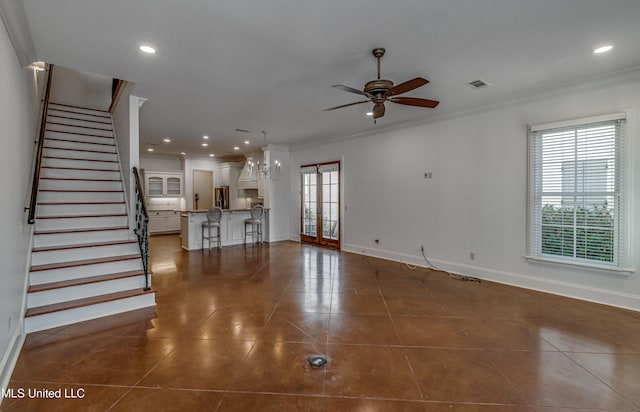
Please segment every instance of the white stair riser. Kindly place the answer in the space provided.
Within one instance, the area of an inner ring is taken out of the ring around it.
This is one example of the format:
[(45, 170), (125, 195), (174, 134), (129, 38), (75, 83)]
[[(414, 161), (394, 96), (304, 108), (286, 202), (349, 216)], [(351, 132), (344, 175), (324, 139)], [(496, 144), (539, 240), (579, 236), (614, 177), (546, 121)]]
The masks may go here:
[(148, 293), (143, 295), (77, 308), (64, 311), (56, 312), (25, 318), (25, 334), (84, 321), (143, 308), (155, 306), (155, 293)]
[(51, 251), (33, 252), (31, 256), (32, 265), (41, 265), (82, 260), (87, 259), (102, 258), (114, 256), (124, 256), (139, 253), (139, 247), (137, 243), (127, 243), (114, 245), (67, 249)]
[(111, 241), (126, 240), (134, 238), (134, 235), (127, 229), (123, 229), (119, 230), (110, 230), (86, 232), (77, 232), (57, 234), (38, 234), (34, 235), (34, 247), (43, 247), (58, 246), (78, 244), (100, 241), (104, 242)]
[(79, 113), (71, 108), (64, 108), (61, 106), (55, 106), (55, 107), (50, 104), (48, 110), (48, 115), (61, 116), (71, 118), (78, 120), (89, 120), (103, 122), (109, 122), (111, 118), (103, 117), (104, 113), (101, 114), (103, 115), (85, 114)]
[(119, 164), (116, 162), (105, 162), (86, 160), (68, 160), (67, 158), (63, 159), (54, 159), (45, 157), (42, 162), (42, 166), (51, 167), (68, 167), (86, 169), (93, 169), (108, 170), (119, 171)]
[(52, 202), (119, 202), (124, 201), (124, 196), (123, 192), (52, 192), (40, 191), (38, 194), (38, 201), (43, 203)]
[(104, 120), (93, 119), (90, 121), (72, 118), (59, 114), (50, 112), (47, 117), (47, 121), (49, 124), (54, 123), (57, 125), (62, 124), (81, 127), (85, 128), (96, 129), (101, 129), (111, 131), (112, 129), (111, 124), (108, 119), (105, 118)]
[(32, 293), (27, 293), (27, 308), (33, 308), (63, 302), (91, 297), (94, 296), (136, 289), (141, 289), (145, 287), (145, 282), (144, 275), (138, 276), (75, 286)]
[(72, 141), (66, 141), (51, 139), (45, 139), (45, 146), (50, 147), (71, 149), (82, 150), (88, 150), (99, 151), (107, 153), (116, 153), (115, 146), (111, 145), (104, 144), (86, 143), (80, 143)]
[(103, 153), (87, 152), (71, 150), (53, 149), (48, 148), (44, 148), (43, 153), (44, 156), (53, 157), (58, 157), (74, 159), (96, 160), (111, 161), (118, 161), (116, 153)]
[(86, 135), (74, 134), (58, 132), (47, 130), (45, 135), (45, 139), (50, 138), (54, 138), (58, 139), (78, 141), (83, 142), (92, 143), (115, 144), (115, 140), (111, 137), (105, 137)]
[(86, 217), (49, 219), (40, 219), (36, 218), (36, 230), (57, 230), (68, 229), (93, 228), (116, 227), (127, 226), (127, 220), (126, 216), (101, 216), (99, 217)]
[(36, 211), (36, 216), (40, 217), (53, 216), (60, 216), (87, 215), (113, 214), (118, 213), (126, 213), (126, 207), (124, 203), (116, 203), (114, 204), (76, 204), (42, 205), (38, 205)]
[(48, 168), (42, 168), (40, 174), (40, 178), (60, 178), (93, 179), (116, 180), (120, 180), (121, 178), (119, 171), (103, 171), (81, 170), (60, 169)]
[(41, 179), (39, 185), (39, 189), (44, 190), (118, 190), (122, 190), (122, 185), (120, 181), (101, 181), (79, 180), (61, 180)]
[(56, 282), (82, 278), (89, 276), (96, 276), (117, 273), (139, 270), (142, 270), (142, 259), (125, 260), (91, 265), (77, 266), (73, 267), (30, 272), (30, 285), (37, 285), (47, 283)]
[(74, 134), (91, 135), (107, 137), (113, 137), (112, 131), (108, 130), (98, 130), (89, 128), (73, 126), (56, 124), (48, 124), (47, 130), (53, 131), (66, 132)]

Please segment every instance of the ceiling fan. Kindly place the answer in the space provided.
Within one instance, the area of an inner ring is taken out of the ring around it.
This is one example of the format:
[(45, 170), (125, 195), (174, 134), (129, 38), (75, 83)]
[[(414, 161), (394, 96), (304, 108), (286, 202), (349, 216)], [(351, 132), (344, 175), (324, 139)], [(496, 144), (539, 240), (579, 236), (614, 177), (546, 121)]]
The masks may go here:
[(376, 80), (373, 80), (366, 83), (362, 91), (357, 89), (342, 85), (334, 85), (331, 87), (368, 97), (367, 100), (347, 104), (325, 109), (323, 111), (329, 111), (363, 103), (371, 102), (374, 104), (372, 112), (374, 121), (379, 118), (383, 117), (385, 113), (385, 108), (384, 103), (388, 101), (399, 104), (413, 106), (429, 108), (435, 108), (439, 103), (439, 101), (412, 97), (396, 97), (396, 96), (410, 91), (429, 83), (429, 81), (420, 77), (415, 78), (394, 86), (393, 82), (389, 80), (381, 79), (380, 74), (380, 59), (385, 53), (385, 48), (374, 48), (371, 53), (377, 60), (378, 75)]

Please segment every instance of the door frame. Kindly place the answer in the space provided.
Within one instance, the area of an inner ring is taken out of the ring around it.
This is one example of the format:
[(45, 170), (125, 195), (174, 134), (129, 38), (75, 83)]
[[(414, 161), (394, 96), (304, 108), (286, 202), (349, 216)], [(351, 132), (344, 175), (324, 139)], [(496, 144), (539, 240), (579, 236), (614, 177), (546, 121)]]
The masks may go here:
[[(319, 162), (300, 165), (301, 169), (307, 167), (316, 167), (316, 204), (317, 208), (316, 223), (316, 235), (315, 237), (304, 234), (304, 207), (302, 195), (303, 185), (303, 174), (300, 172), (300, 197), (299, 201), (300, 215), (300, 223), (299, 230), (301, 242), (315, 244), (332, 248), (341, 249), (342, 231), (343, 224), (342, 205), (342, 160), (332, 160), (334, 161)], [(338, 191), (338, 235), (337, 239), (324, 238), (322, 229), (323, 217), (322, 178), (322, 173), (318, 171), (318, 167), (330, 164), (338, 164)]]

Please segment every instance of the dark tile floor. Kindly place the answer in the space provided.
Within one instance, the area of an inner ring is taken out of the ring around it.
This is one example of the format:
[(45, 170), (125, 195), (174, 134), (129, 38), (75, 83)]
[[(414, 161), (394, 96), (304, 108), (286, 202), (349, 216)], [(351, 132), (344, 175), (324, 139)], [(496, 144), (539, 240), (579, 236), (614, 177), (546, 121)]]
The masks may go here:
[[(397, 263), (288, 242), (267, 245), (227, 247), (220, 251), (181, 251), (178, 236), (159, 236), (151, 238), (151, 259), (158, 307), (28, 335), (10, 384), (12, 389), (49, 389), (84, 394), (84, 398), (4, 400), (0, 409), (10, 411), (171, 411), (346, 411), (517, 412), (640, 411), (640, 313), (608, 307), (488, 282), (472, 283), (450, 279), (443, 273), (410, 268)], [(308, 365), (307, 356), (324, 354), (329, 362), (319, 369)]]

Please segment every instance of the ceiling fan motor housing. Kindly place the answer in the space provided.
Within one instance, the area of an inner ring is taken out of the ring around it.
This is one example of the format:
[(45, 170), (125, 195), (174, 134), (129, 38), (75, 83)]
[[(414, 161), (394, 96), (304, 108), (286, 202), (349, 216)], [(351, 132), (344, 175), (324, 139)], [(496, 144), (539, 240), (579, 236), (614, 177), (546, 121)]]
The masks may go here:
[(380, 98), (384, 100), (384, 96), (387, 92), (390, 89), (394, 86), (393, 82), (389, 80), (381, 79), (377, 79), (379, 80), (374, 80), (367, 83), (364, 88), (364, 92), (369, 93), (375, 97), (374, 100), (375, 103), (375, 98)]

